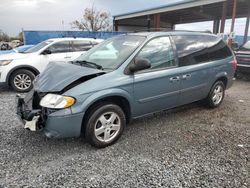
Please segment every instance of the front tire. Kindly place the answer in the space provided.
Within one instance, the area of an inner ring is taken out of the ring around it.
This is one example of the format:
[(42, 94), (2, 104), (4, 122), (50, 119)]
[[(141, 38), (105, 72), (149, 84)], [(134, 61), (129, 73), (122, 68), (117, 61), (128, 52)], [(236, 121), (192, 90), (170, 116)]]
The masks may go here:
[(87, 120), (85, 123), (85, 137), (88, 143), (98, 148), (103, 148), (113, 144), (121, 137), (123, 131), (126, 124), (126, 118), (124, 113), (120, 106), (117, 105), (112, 103), (103, 103), (98, 105), (97, 105), (91, 110), (87, 116)]
[(26, 92), (30, 91), (33, 87), (33, 83), (32, 83), (35, 78), (35, 74), (30, 71), (25, 69), (21, 69), (12, 73), (10, 77), (10, 86), (17, 92)]
[(208, 96), (206, 100), (209, 107), (211, 108), (215, 108), (219, 106), (220, 106), (223, 101), (225, 93), (225, 86), (223, 82), (221, 81), (217, 81), (212, 87)]

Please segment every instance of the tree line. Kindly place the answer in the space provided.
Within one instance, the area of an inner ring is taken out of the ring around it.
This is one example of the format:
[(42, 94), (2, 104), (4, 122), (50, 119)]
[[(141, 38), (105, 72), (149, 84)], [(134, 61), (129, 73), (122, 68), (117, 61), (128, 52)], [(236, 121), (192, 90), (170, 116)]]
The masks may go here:
[(0, 41), (7, 42), (9, 42), (13, 40), (18, 40), (23, 41), (22, 32), (19, 33), (18, 36), (14, 37), (11, 37), (0, 29)]

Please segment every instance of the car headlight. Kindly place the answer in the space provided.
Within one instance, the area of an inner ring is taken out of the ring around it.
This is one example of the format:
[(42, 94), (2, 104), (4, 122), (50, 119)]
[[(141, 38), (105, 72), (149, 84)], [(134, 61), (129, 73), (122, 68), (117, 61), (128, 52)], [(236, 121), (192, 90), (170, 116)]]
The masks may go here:
[(65, 96), (54, 94), (46, 94), (48, 95), (44, 96), (40, 102), (40, 106), (48, 108), (57, 109), (69, 108), (70, 107), (75, 103), (75, 99), (74, 98), (69, 96)]
[(9, 64), (13, 61), (11, 60), (0, 60), (0, 66), (4, 66)]

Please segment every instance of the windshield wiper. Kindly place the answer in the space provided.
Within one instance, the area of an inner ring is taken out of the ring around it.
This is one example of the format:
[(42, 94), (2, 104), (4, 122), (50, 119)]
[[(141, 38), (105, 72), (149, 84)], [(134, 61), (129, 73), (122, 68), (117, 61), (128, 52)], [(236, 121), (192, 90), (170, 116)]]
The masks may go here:
[(103, 70), (103, 67), (102, 66), (95, 63), (84, 60), (82, 61), (72, 61), (80, 64), (89, 65), (91, 65), (96, 67), (98, 69)]

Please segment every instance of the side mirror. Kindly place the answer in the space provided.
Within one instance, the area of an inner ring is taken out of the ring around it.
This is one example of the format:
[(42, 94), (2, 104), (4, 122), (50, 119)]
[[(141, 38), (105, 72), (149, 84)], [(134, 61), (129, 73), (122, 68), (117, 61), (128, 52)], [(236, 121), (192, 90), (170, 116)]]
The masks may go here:
[(136, 58), (133, 63), (129, 65), (128, 69), (130, 73), (133, 73), (141, 70), (148, 69), (151, 67), (151, 64), (149, 60), (145, 58)]
[(41, 54), (43, 55), (47, 55), (53, 53), (49, 50), (48, 49), (44, 50)]

